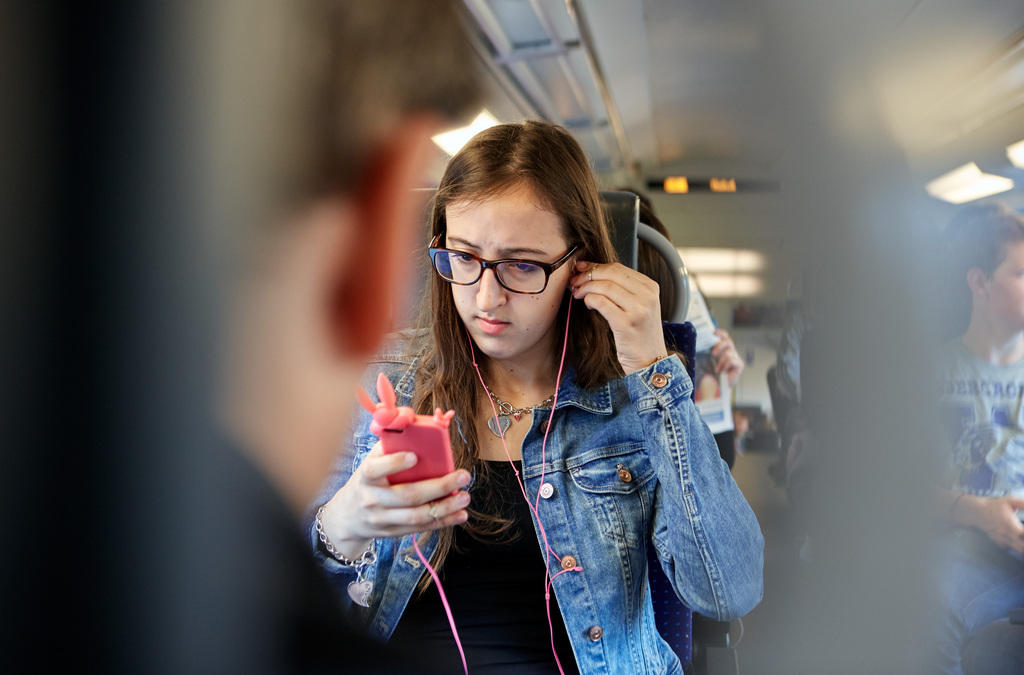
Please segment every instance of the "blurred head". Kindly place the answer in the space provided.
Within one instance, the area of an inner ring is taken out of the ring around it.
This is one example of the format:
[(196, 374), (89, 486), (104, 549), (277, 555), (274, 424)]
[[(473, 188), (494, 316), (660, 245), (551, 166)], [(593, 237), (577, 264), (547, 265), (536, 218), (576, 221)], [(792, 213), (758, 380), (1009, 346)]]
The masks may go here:
[(330, 466), (344, 432), (358, 376), (390, 325), (389, 307), (404, 278), (399, 260), (412, 246), (417, 208), (411, 188), (423, 182), (433, 134), (444, 124), (475, 111), (478, 93), (472, 50), (464, 38), (452, 2), (431, 0), (388, 0), (352, 3), (339, 0), (228, 0), (207, 6), (212, 42), (210, 146), (215, 173), (210, 178), (233, 291), (225, 354), (224, 417), (231, 433), (300, 508), (307, 506)]
[(987, 317), (1012, 330), (1024, 330), (1024, 218), (1002, 203), (971, 206), (962, 210), (947, 228), (947, 244), (954, 276), (963, 291), (965, 300), (968, 293), (973, 314), (982, 313)]

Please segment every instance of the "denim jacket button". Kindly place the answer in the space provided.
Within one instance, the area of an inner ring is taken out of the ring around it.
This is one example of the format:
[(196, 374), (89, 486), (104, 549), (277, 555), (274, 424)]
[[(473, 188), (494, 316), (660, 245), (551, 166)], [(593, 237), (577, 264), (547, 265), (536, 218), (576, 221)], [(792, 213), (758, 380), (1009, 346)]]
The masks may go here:
[(652, 375), (651, 380), (651, 384), (656, 388), (664, 388), (668, 383), (668, 378), (665, 374), (656, 372)]
[(544, 499), (548, 499), (553, 496), (555, 491), (554, 486), (550, 483), (545, 482), (540, 488), (540, 496)]
[(596, 625), (589, 628), (587, 632), (588, 636), (591, 641), (596, 642), (601, 640), (603, 636), (603, 631), (602, 626)]
[(618, 475), (620, 480), (625, 483), (630, 483), (633, 478), (631, 472), (627, 469), (621, 465), (618, 465)]
[(571, 555), (565, 555), (561, 560), (561, 565), (563, 570), (567, 570), (574, 569), (578, 565), (577, 561), (575, 557)]

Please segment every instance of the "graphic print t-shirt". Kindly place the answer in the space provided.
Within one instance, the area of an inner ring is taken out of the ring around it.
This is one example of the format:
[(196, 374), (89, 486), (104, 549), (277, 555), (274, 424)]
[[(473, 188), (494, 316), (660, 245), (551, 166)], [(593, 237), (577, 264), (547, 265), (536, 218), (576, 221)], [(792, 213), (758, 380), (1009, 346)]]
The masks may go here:
[(958, 339), (947, 344), (942, 351), (941, 416), (949, 443), (946, 461), (947, 486), (956, 491), (982, 496), (1024, 495), (1024, 360), (1008, 365), (996, 365), (974, 356)]

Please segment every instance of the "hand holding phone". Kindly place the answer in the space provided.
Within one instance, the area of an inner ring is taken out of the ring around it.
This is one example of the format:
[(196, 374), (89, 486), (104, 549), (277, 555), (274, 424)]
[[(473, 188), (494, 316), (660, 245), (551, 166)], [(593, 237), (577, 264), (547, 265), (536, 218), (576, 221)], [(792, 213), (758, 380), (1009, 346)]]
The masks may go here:
[[(381, 439), (363, 459), (346, 482), (324, 506), (322, 521), (327, 535), (341, 553), (350, 558), (361, 555), (374, 539), (431, 531), (467, 522), (470, 497), (465, 488), (472, 477), (467, 470), (455, 470), (449, 441), (448, 428), (454, 412), (443, 413), (438, 409), (433, 416), (419, 416), (409, 407), (397, 407), (395, 394), (389, 380), (383, 374), (378, 377), (377, 388), (381, 403), (376, 403), (361, 389), (357, 392), (360, 403), (374, 417), (369, 429)], [(410, 454), (415, 455), (416, 462), (412, 464)]]
[(380, 402), (375, 404), (366, 392), (360, 388), (358, 394), (361, 405), (373, 416), (370, 432), (380, 437), (384, 455), (402, 452), (412, 452), (418, 457), (417, 463), (410, 468), (387, 476), (389, 484), (409, 483), (443, 476), (455, 470), (450, 443), (449, 426), (455, 411), (442, 412), (438, 407), (432, 416), (418, 415), (408, 406), (397, 407), (394, 389), (386, 376), (382, 372), (377, 379), (377, 391)]

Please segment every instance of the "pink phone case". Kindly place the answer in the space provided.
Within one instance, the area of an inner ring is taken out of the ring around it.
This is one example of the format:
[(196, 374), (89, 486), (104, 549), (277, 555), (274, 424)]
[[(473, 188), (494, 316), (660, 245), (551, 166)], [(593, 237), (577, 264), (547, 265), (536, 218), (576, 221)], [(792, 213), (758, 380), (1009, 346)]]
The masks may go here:
[(384, 454), (410, 451), (419, 457), (417, 464), (410, 468), (388, 476), (389, 484), (407, 483), (442, 476), (454, 471), (454, 465), (448, 429), (455, 411), (442, 412), (440, 408), (436, 409), (433, 416), (417, 415), (409, 406), (395, 407), (396, 399), (392, 384), (382, 372), (377, 378), (377, 391), (380, 402), (375, 404), (366, 392), (360, 388), (358, 394), (361, 405), (374, 416), (369, 430), (381, 439)]

